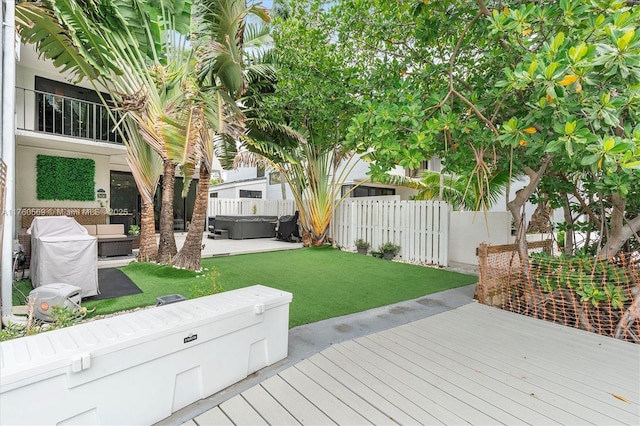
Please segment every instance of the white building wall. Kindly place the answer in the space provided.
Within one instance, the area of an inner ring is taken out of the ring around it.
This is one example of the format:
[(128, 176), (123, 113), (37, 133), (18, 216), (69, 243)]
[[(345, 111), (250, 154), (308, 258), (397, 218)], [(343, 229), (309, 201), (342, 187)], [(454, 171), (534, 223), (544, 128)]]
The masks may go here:
[(469, 264), (477, 264), (476, 249), (480, 243), (485, 242), (494, 245), (509, 244), (511, 241), (511, 214), (508, 212), (487, 212), (486, 216), (483, 212), (452, 211), (450, 214), (449, 246), (448, 251), (450, 261), (459, 262)]
[[(253, 167), (240, 167), (240, 168), (223, 172), (224, 183), (219, 185), (212, 186), (209, 192), (217, 192), (219, 198), (239, 198), (239, 189), (252, 189), (257, 179), (262, 179), (257, 177), (257, 168)], [(357, 184), (369, 179), (367, 173), (369, 169), (369, 163), (364, 161), (358, 161), (344, 183), (348, 185)], [(266, 169), (264, 179), (266, 180), (263, 198), (266, 199), (276, 200), (283, 199), (281, 186), (279, 182), (270, 183), (271, 179), (269, 177), (270, 171)], [(362, 185), (387, 188), (394, 188), (396, 195), (403, 200), (407, 200), (417, 193), (417, 191), (409, 188), (366, 182)], [(286, 184), (286, 199), (293, 199), (293, 194), (288, 184)], [(404, 175), (404, 168), (397, 167), (390, 172), (393, 174)]]
[(260, 180), (231, 182), (210, 186), (209, 191), (210, 196), (217, 193), (217, 198), (240, 198), (240, 190), (260, 191), (262, 195), (261, 199), (266, 199), (267, 187), (266, 179), (262, 178)]
[(225, 183), (231, 182), (235, 182), (244, 180), (253, 179), (257, 178), (257, 167), (240, 167), (232, 170), (228, 170), (223, 173), (223, 179)]

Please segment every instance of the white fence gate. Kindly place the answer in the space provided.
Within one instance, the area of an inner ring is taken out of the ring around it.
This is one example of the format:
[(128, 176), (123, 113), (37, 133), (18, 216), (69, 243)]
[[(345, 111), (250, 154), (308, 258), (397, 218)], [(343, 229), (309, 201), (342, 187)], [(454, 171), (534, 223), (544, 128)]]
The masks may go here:
[(331, 230), (336, 245), (355, 249), (355, 240), (362, 239), (370, 243), (373, 251), (388, 241), (401, 246), (400, 256), (406, 260), (444, 266), (448, 265), (449, 219), (450, 206), (445, 202), (435, 201), (362, 200), (344, 200), (336, 210)]
[(294, 200), (274, 200), (252, 199), (237, 199), (209, 198), (207, 214), (209, 217), (219, 215), (259, 215), (274, 216), (293, 215), (296, 210), (296, 205)]

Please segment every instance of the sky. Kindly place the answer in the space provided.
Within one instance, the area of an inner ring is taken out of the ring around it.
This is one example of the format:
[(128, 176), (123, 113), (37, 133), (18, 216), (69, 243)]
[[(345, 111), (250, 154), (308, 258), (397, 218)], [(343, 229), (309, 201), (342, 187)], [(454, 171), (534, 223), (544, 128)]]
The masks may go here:
[(273, 0), (261, 0), (263, 1), (257, 0), (256, 3), (261, 3), (261, 6), (267, 8), (267, 9), (271, 9), (272, 8)]

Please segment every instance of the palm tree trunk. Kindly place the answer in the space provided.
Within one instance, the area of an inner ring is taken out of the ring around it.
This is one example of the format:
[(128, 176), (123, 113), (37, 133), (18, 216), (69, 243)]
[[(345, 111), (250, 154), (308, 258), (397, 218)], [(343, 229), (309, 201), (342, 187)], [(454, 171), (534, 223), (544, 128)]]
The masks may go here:
[(153, 202), (143, 198), (142, 201), (140, 243), (140, 247), (138, 257), (138, 261), (143, 262), (148, 262), (155, 261), (157, 257), (157, 246), (155, 236), (155, 226)]
[(280, 186), (281, 190), (282, 198), (284, 200), (288, 199), (287, 198), (286, 179), (283, 172), (281, 171), (279, 171)]
[(201, 163), (193, 212), (187, 235), (183, 246), (174, 259), (174, 266), (188, 269), (196, 271), (201, 269), (201, 262), (202, 240), (205, 224), (208, 199), (208, 193), (210, 177), (211, 173), (203, 163)]
[(158, 254), (157, 258), (159, 264), (166, 264), (170, 263), (172, 258), (176, 255), (177, 249), (173, 227), (173, 219), (174, 213), (173, 208), (173, 204), (175, 188), (175, 165), (170, 159), (164, 159), (164, 170), (162, 192), (162, 199), (161, 204)]

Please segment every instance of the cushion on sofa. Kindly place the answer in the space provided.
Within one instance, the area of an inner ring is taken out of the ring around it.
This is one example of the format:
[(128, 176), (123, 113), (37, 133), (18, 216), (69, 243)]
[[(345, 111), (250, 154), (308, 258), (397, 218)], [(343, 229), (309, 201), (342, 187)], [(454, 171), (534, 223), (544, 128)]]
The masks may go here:
[(100, 224), (96, 225), (97, 231), (97, 236), (104, 238), (111, 238), (124, 237), (125, 235), (124, 228), (124, 224)]
[(96, 225), (81, 225), (85, 228), (86, 228), (89, 234), (89, 235), (96, 236), (97, 231), (96, 229)]

